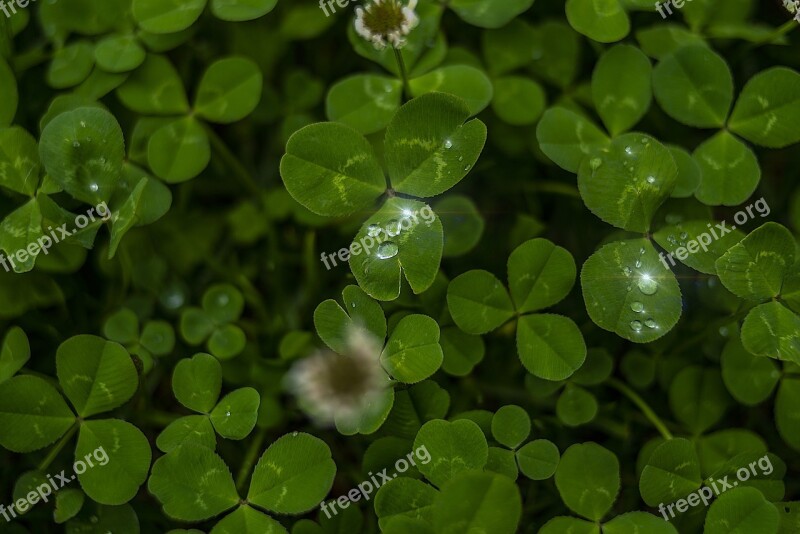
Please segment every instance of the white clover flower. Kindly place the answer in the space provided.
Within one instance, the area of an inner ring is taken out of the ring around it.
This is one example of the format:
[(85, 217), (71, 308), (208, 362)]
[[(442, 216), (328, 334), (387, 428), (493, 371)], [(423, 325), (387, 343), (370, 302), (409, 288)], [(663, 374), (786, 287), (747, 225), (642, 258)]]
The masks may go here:
[(794, 19), (800, 22), (800, 0), (783, 0), (784, 7), (791, 13), (795, 15)]
[(403, 5), (402, 0), (372, 0), (365, 8), (357, 7), (356, 12), (355, 28), (358, 34), (372, 43), (378, 49), (383, 49), (389, 44), (395, 48), (400, 48), (405, 45), (406, 41), (405, 37), (418, 25), (419, 19), (415, 11), (418, 0), (409, 0), (407, 5)]
[(383, 397), (390, 382), (389, 377), (380, 362), (381, 346), (378, 341), (372, 334), (360, 327), (352, 327), (347, 331), (346, 348), (341, 354), (327, 349), (321, 350), (295, 364), (287, 376), (288, 386), (297, 398), (302, 409), (319, 424), (326, 425), (336, 422), (348, 423), (357, 420), (364, 414), (370, 411)]

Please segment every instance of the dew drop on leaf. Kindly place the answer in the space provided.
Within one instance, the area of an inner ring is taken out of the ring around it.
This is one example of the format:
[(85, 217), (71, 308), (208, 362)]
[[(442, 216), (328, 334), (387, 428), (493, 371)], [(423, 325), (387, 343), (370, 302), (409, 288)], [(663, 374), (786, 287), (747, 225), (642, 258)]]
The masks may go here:
[(657, 323), (651, 318), (648, 319), (643, 323), (649, 328), (653, 329), (657, 327)]
[(644, 273), (640, 278), (637, 284), (638, 287), (641, 292), (646, 295), (652, 295), (656, 293), (658, 288), (657, 282), (648, 275)]
[(646, 180), (647, 182), (651, 184), (655, 183), (656, 179), (654, 176), (648, 176)]
[(627, 276), (630, 276), (632, 272), (632, 270), (630, 267), (626, 267), (623, 269), (623, 273)]
[(635, 301), (635, 302), (631, 303), (630, 307), (632, 311), (639, 313), (643, 312), (644, 310), (644, 306), (641, 302)]
[(444, 144), (445, 148), (448, 149), (452, 148), (453, 144), (451, 140), (449, 139), (447, 139)]
[(630, 325), (632, 330), (636, 332), (638, 332), (642, 330), (642, 322), (638, 320), (633, 320), (635, 321), (631, 321)]
[(397, 255), (399, 250), (397, 245), (392, 242), (386, 242), (381, 244), (380, 244), (376, 251), (376, 256), (380, 259), (388, 259), (393, 257)]
[(381, 228), (377, 225), (376, 224), (372, 224), (368, 226), (367, 232), (369, 237), (377, 237), (380, 232), (381, 232)]

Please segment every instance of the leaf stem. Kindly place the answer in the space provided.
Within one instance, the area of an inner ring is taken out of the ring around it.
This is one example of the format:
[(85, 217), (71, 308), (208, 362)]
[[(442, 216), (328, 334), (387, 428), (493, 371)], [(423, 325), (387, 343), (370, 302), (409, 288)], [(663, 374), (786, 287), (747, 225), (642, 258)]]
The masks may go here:
[(398, 49), (393, 46), (392, 48), (394, 52), (395, 58), (397, 62), (403, 84), (403, 89), (406, 100), (411, 98), (411, 93), (409, 85), (407, 72), (404, 60), (401, 53)]
[(794, 18), (789, 21), (778, 28), (766, 37), (749, 45), (744, 49), (747, 51), (757, 48), (763, 45), (772, 43), (776, 39), (789, 33), (800, 25)]
[(241, 494), (241, 493), (254, 465), (265, 440), (267, 433), (267, 428), (261, 428), (256, 435), (250, 444), (243, 462), (237, 475), (236, 484), (237, 491)]
[(665, 439), (669, 440), (673, 439), (673, 435), (657, 415), (643, 399), (634, 391), (621, 381), (615, 378), (610, 378), (607, 384), (616, 389), (623, 394), (637, 406), (647, 418), (652, 423)]
[(257, 197), (259, 201), (262, 199), (263, 191), (252, 178), (251, 174), (231, 151), (225, 143), (213, 129), (208, 124), (204, 124), (204, 128), (208, 135), (213, 148), (225, 163), (233, 172), (233, 173), (247, 189)]
[(53, 461), (76, 432), (80, 426), (80, 420), (76, 420), (74, 424), (70, 427), (57, 444), (50, 450), (48, 454), (37, 467), (38, 471), (43, 471), (48, 468)]

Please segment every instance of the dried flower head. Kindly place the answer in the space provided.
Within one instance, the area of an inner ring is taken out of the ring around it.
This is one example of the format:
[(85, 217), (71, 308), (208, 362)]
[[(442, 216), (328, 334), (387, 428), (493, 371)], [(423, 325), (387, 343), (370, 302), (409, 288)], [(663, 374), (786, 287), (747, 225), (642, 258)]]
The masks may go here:
[(401, 48), (406, 42), (405, 38), (418, 23), (419, 19), (415, 11), (417, 0), (409, 0), (407, 5), (403, 5), (403, 0), (372, 0), (365, 8), (357, 7), (355, 25), (357, 33), (372, 43), (378, 49), (383, 49), (389, 44), (395, 48)]
[(298, 398), (302, 408), (320, 424), (329, 424), (335, 421), (348, 422), (358, 419), (381, 399), (389, 384), (389, 378), (380, 362), (381, 347), (376, 338), (361, 327), (352, 327), (347, 334), (346, 349), (340, 354), (330, 350), (322, 350), (296, 363), (288, 375), (289, 387)]

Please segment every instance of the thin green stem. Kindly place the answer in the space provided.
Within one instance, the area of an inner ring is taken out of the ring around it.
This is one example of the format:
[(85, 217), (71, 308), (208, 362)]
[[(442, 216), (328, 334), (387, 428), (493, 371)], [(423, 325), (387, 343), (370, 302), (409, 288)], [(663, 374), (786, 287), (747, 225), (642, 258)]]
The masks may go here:
[(800, 25), (797, 20), (793, 19), (778, 28), (766, 37), (749, 45), (745, 50), (751, 50), (772, 42), (776, 39), (780, 37), (788, 34)]
[(607, 382), (610, 386), (616, 389), (627, 397), (636, 405), (661, 434), (664, 438), (670, 440), (674, 438), (672, 434), (658, 416), (638, 394), (618, 379), (613, 378)]
[(267, 435), (267, 429), (261, 428), (251, 442), (237, 476), (236, 483), (237, 491), (241, 494), (247, 482), (253, 467), (260, 452)]
[(50, 450), (48, 454), (37, 467), (38, 471), (43, 471), (47, 469), (53, 461), (77, 431), (80, 426), (80, 421), (75, 421), (75, 422), (62, 437), (58, 443)]
[(394, 54), (400, 71), (401, 77), (403, 84), (403, 88), (404, 94), (407, 99), (411, 97), (411, 93), (408, 80), (408, 76), (404, 60), (401, 53), (398, 49), (393, 46)]
[(260, 200), (263, 194), (263, 190), (259, 187), (253, 179), (251, 173), (247, 170), (219, 136), (210, 126), (204, 125), (213, 148), (233, 173), (236, 178), (238, 178), (243, 185)]

